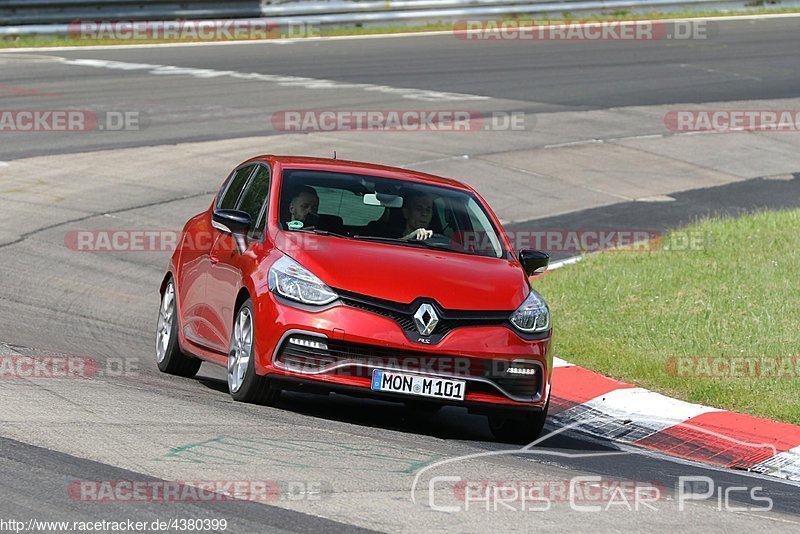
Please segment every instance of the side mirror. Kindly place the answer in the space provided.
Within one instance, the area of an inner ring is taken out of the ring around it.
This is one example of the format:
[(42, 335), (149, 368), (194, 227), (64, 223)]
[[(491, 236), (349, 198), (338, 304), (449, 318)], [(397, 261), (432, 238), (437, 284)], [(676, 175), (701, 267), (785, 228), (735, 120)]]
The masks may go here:
[(522, 250), (519, 254), (519, 260), (528, 276), (532, 276), (536, 274), (541, 274), (546, 270), (549, 264), (550, 256), (544, 252), (533, 250)]
[(246, 236), (250, 229), (252, 223), (250, 215), (243, 211), (227, 209), (218, 209), (213, 211), (212, 218), (212, 226), (220, 231), (231, 234), (236, 241), (238, 249), (241, 255), (247, 250), (247, 243)]

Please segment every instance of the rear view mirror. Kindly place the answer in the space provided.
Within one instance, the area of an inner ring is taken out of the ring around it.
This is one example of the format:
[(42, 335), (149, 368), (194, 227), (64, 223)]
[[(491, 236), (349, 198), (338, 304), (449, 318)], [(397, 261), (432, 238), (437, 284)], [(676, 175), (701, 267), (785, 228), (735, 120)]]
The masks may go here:
[(526, 273), (530, 276), (543, 273), (548, 267), (550, 258), (548, 254), (540, 251), (532, 250), (522, 250), (519, 254), (519, 260), (523, 267)]
[(403, 205), (403, 197), (396, 195), (381, 193), (371, 193), (363, 195), (363, 204), (374, 206), (380, 206), (390, 208), (401, 208)]

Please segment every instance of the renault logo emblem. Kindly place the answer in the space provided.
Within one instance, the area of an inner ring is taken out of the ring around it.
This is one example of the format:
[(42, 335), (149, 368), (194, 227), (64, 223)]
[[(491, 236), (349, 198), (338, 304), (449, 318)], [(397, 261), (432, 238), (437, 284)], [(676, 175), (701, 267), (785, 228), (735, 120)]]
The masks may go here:
[(438, 323), (439, 319), (434, 309), (430, 304), (424, 303), (417, 310), (413, 317), (416, 327), (419, 333), (424, 336), (427, 336), (431, 334)]

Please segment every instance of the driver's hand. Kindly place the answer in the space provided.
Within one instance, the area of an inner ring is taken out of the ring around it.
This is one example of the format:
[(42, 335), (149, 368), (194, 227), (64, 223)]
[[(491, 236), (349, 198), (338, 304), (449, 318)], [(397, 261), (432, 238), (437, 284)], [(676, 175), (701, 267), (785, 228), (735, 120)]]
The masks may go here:
[(412, 232), (403, 238), (407, 240), (424, 240), (430, 238), (433, 234), (433, 230), (427, 230), (423, 228), (419, 228)]

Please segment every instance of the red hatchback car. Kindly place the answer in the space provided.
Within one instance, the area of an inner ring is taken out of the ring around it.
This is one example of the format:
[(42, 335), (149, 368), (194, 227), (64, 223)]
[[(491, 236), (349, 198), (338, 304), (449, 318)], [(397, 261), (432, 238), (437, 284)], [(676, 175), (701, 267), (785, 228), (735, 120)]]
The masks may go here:
[(188, 221), (161, 286), (161, 303), (156, 340), (156, 359), (161, 372), (193, 377), (203, 360), (227, 367), (229, 392), (235, 400), (269, 404), (284, 390), (344, 393), (404, 402), (415, 408), (433, 411), (447, 404), (488, 415), (491, 430), (498, 439), (517, 442), (534, 440), (542, 430), (548, 406), (552, 365), (550, 312), (543, 298), (530, 287), (528, 276), (546, 269), (549, 257), (538, 251), (514, 252), (495, 215), (476, 192), (460, 182), (412, 171), (349, 161), (300, 157), (258, 156), (235, 168), (207, 210)]

